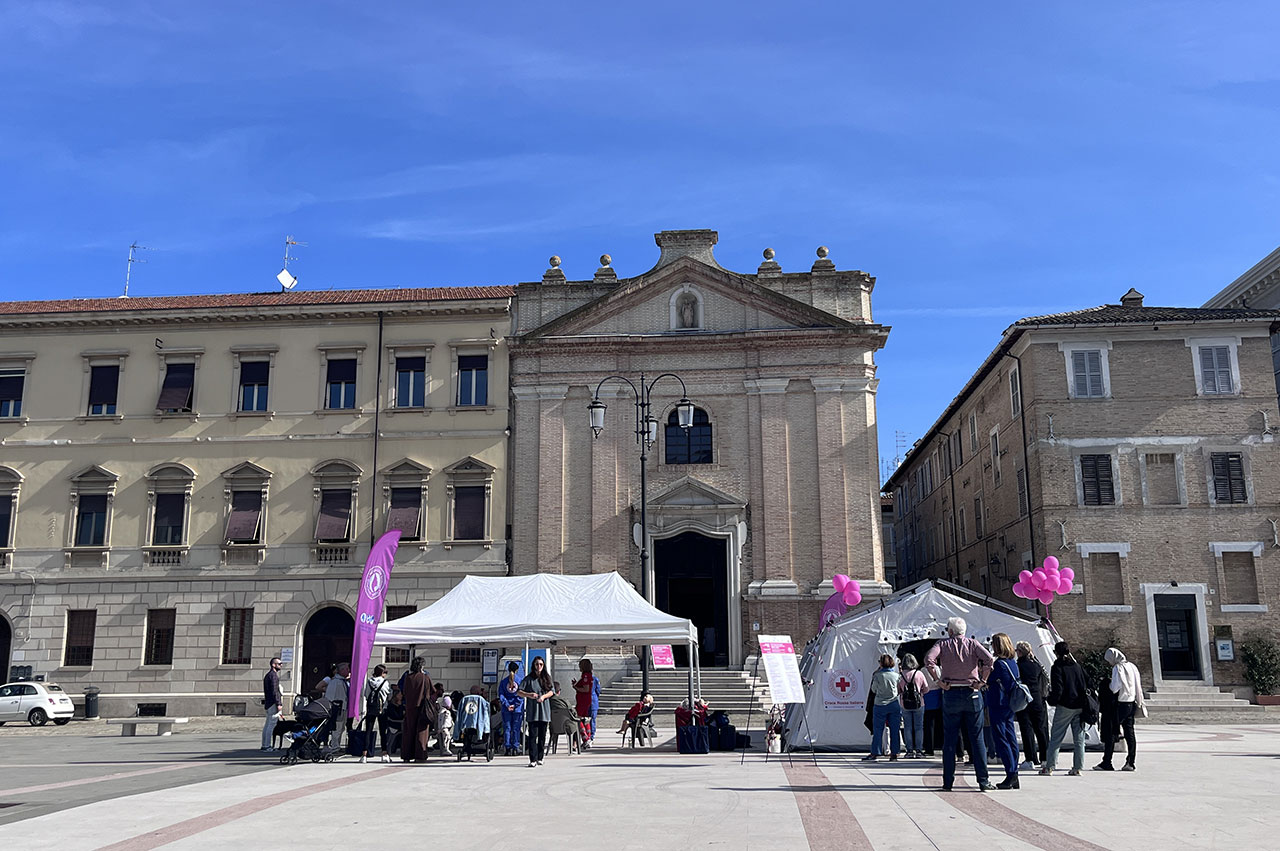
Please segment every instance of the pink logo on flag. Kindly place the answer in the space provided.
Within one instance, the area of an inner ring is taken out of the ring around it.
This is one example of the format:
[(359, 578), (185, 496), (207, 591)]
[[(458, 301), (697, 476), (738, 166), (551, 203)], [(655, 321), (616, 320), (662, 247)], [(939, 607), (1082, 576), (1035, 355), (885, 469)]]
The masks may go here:
[(349, 718), (359, 718), (364, 712), (363, 701), (355, 696), (362, 695), (378, 624), (384, 608), (385, 597), (389, 586), (389, 577), (401, 534), (400, 530), (391, 530), (377, 540), (371, 549), (361, 581), (353, 641), (351, 668), (347, 714)]

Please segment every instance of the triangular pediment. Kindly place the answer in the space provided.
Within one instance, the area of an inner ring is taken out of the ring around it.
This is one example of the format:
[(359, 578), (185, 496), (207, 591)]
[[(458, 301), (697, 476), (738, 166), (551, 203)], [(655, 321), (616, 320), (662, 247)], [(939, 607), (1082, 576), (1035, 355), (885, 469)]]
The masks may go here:
[(496, 469), (495, 467), (469, 456), (445, 468), (443, 472), (447, 474), (492, 474)]
[(82, 485), (87, 484), (100, 483), (104, 484), (118, 482), (119, 476), (99, 466), (94, 465), (71, 477), (72, 481)]
[(419, 478), (426, 478), (431, 475), (432, 469), (409, 458), (405, 458), (384, 470), (384, 475), (388, 477)]
[(251, 462), (245, 461), (225, 471), (221, 474), (223, 478), (232, 479), (243, 479), (264, 480), (268, 479), (272, 476), (271, 472)]
[(745, 507), (744, 501), (695, 478), (686, 476), (664, 489), (648, 500), (650, 509), (666, 508), (675, 509), (741, 509)]
[(686, 334), (735, 332), (758, 330), (858, 327), (853, 323), (766, 287), (752, 279), (690, 257), (683, 257), (642, 275), (623, 281), (608, 293), (523, 335), (527, 339), (544, 337), (671, 333), (674, 337)]

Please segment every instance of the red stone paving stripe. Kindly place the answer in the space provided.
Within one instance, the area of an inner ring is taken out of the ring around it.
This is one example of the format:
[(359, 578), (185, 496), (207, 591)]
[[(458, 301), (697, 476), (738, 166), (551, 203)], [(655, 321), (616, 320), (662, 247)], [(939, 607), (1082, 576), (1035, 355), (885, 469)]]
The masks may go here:
[(176, 770), (190, 766), (184, 763), (151, 768), (127, 772), (123, 772), (80, 779), (31, 786), (6, 789), (0, 789), (0, 796), (10, 796), (70, 787), (105, 781), (120, 779)]
[(955, 787), (967, 787), (967, 793), (945, 792), (941, 790), (942, 768), (933, 768), (921, 776), (922, 783), (958, 811), (994, 829), (1046, 851), (1110, 851), (1105, 847), (1057, 830), (1033, 819), (1012, 808), (998, 802), (999, 795), (1018, 796), (1016, 790), (987, 793), (977, 793), (958, 772), (955, 781)]
[(844, 799), (818, 767), (807, 764), (784, 766), (785, 775), (795, 797), (808, 843), (811, 851), (872, 851), (873, 847)]
[(166, 845), (221, 826), (228, 823), (304, 797), (330, 791), (406, 769), (406, 766), (393, 766), (370, 771), (365, 774), (318, 783), (245, 801), (144, 834), (102, 847), (99, 851), (144, 851)]

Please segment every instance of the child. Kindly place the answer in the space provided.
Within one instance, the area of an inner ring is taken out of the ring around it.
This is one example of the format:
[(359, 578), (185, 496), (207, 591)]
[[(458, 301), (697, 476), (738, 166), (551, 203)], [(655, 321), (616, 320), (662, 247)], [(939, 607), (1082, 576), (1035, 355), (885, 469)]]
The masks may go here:
[(437, 720), (437, 735), (441, 753), (445, 755), (452, 755), (451, 744), (453, 736), (454, 722), (452, 708), (452, 700), (448, 695), (440, 698), (440, 709)]

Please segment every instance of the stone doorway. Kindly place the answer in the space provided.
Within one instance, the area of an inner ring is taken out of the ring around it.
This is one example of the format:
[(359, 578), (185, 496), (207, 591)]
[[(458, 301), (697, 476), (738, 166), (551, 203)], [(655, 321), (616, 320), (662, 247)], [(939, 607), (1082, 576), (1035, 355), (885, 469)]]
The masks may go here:
[(1198, 633), (1196, 597), (1192, 594), (1161, 593), (1155, 596), (1154, 608), (1160, 665), (1164, 680), (1202, 680), (1197, 638)]
[(328, 674), (332, 665), (350, 661), (353, 647), (354, 619), (350, 613), (338, 606), (329, 606), (314, 612), (308, 620), (304, 630), (300, 682), (301, 693), (309, 695)]
[[(693, 621), (699, 637), (699, 664), (706, 667), (729, 665), (729, 617), (727, 567), (727, 540), (722, 537), (713, 537), (694, 532), (684, 532), (674, 536), (654, 541), (655, 604), (661, 610)], [(678, 646), (674, 648), (677, 666), (689, 665), (687, 648)]]

